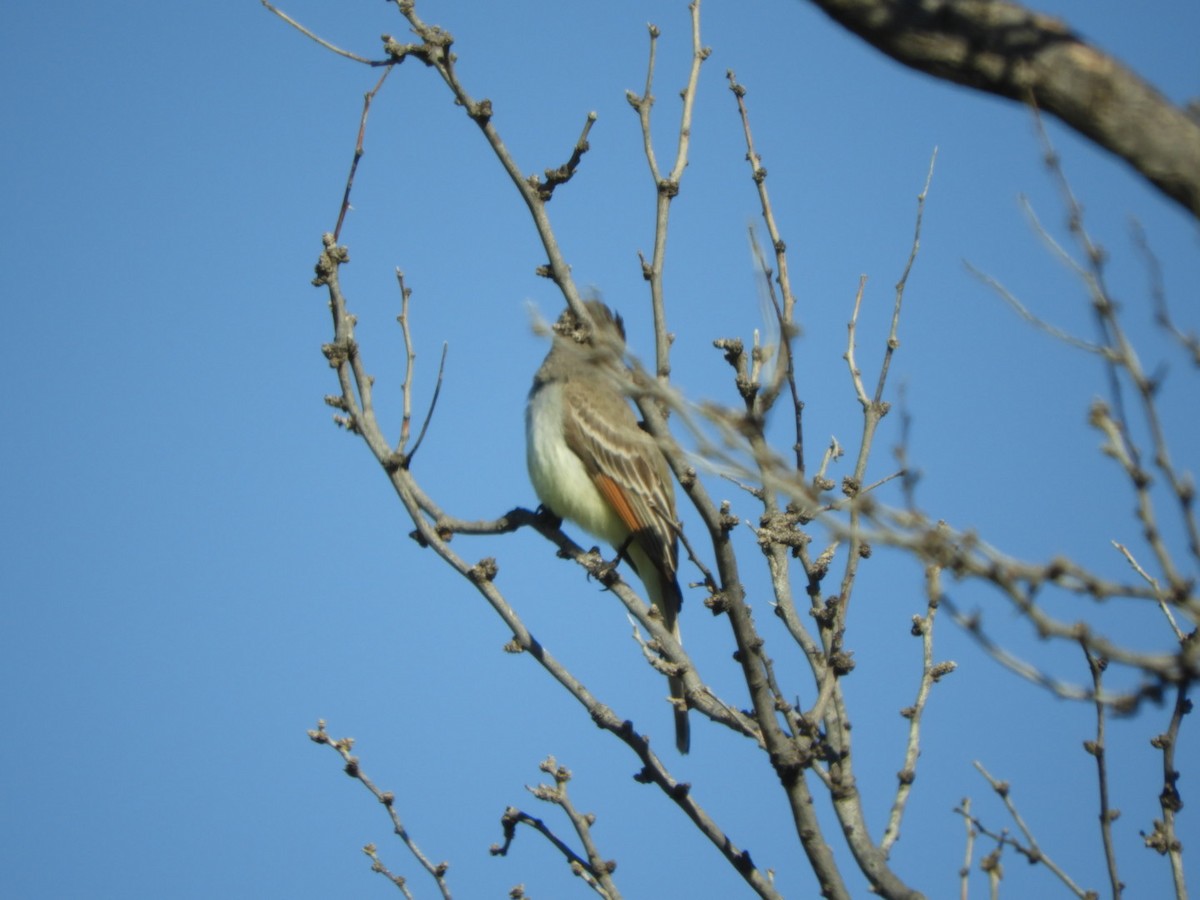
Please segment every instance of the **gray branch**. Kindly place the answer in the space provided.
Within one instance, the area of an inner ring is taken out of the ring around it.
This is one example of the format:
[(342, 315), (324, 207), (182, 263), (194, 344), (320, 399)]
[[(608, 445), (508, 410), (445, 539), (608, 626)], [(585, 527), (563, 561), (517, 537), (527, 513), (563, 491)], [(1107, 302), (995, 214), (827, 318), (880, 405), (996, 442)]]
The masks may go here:
[(1021, 102), (1034, 103), (1098, 145), (1125, 160), (1158, 189), (1200, 218), (1200, 124), (1123, 64), (1078, 36), (1061, 20), (998, 0), (809, 0), (836, 22), (904, 65), (948, 81)]

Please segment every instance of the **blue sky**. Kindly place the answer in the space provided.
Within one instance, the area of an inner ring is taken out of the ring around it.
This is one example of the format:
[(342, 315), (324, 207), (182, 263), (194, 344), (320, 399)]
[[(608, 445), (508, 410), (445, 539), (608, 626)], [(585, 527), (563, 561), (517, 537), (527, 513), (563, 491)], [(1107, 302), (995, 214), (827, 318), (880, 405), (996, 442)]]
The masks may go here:
[[(11, 897), (388, 896), (358, 848), (375, 840), (389, 864), (431, 895), (371, 800), (304, 732), (323, 716), (336, 736), (354, 735), (367, 772), (396, 795), (405, 823), (462, 897), (499, 896), (517, 882), (543, 899), (583, 890), (539, 838), (522, 833), (509, 859), (489, 858), (507, 804), (555, 819), (523, 791), (548, 753), (575, 771), (574, 802), (598, 815), (596, 836), (628, 897), (738, 895), (742, 882), (652, 789), (632, 782), (635, 762), (529, 660), (501, 652), (508, 635), (470, 587), (406, 537), (411, 527), (362, 444), (334, 428), (322, 397), (337, 387), (319, 349), (330, 333), (324, 296), (308, 285), (323, 231), (333, 228), (364, 95), (376, 73), (325, 52), (249, 0), (234, 4), (22, 4), (8, 10), (0, 44), (6, 135), (0, 146), (10, 410), (0, 441), (3, 712), (1, 894)], [(755, 133), (787, 244), (805, 332), (797, 353), (810, 445), (857, 439), (858, 415), (841, 355), (858, 275), (871, 276), (860, 334), (860, 364), (875, 371), (931, 151), (940, 148), (918, 263), (910, 280), (891, 388), (904, 385), (924, 508), (1018, 555), (1070, 554), (1115, 577), (1126, 571), (1108, 541), (1138, 542), (1131, 498), (1083, 423), (1103, 380), (1095, 362), (1031, 330), (964, 269), (964, 259), (1001, 280), (1050, 321), (1090, 335), (1086, 297), (1030, 230), (1016, 198), (1024, 193), (1058, 236), (1064, 219), (1026, 111), (913, 73), (876, 54), (801, 2), (708, 3), (702, 30), (714, 53), (703, 71), (689, 168), (674, 212), (666, 277), (677, 381), (692, 397), (734, 400), (713, 337), (751, 334), (759, 304), (744, 231), (757, 212), (725, 69), (747, 86)], [(527, 215), (480, 137), (429, 69), (407, 62), (376, 101), (345, 240), (353, 261), (342, 273), (386, 428), (397, 433), (403, 357), (393, 267), (405, 269), (418, 348), (417, 398), (427, 400), (443, 340), (450, 346), (442, 399), (417, 465), (423, 484), (453, 514), (480, 519), (535, 502), (523, 469), (523, 399), (544, 347), (530, 330), (530, 305), (551, 317), (562, 303), (532, 271), (543, 260)], [(626, 315), (634, 351), (650, 357), (650, 319), (636, 254), (651, 249), (654, 195), (624, 91), (643, 87), (647, 20), (662, 27), (655, 117), (660, 156), (670, 152), (689, 46), (683, 2), (453, 4), (422, 0), (421, 15), (453, 32), (468, 89), (494, 100), (497, 126), (526, 172), (565, 161), (589, 110), (600, 115), (579, 175), (549, 206), (573, 273)], [(937, 653), (961, 667), (933, 695), (914, 799), (893, 864), (932, 898), (956, 892), (964, 829), (950, 809), (968, 794), (990, 828), (1010, 825), (970, 761), (1005, 779), (1044, 848), (1086, 887), (1106, 886), (1095, 832), (1090, 710), (1053, 700), (1001, 671), (944, 620)], [(1093, 235), (1112, 252), (1111, 282), (1147, 360), (1168, 366), (1162, 404), (1179, 464), (1196, 469), (1195, 376), (1149, 323), (1147, 277), (1128, 236), (1131, 215), (1147, 229), (1179, 319), (1196, 329), (1197, 225), (1114, 160), (1050, 125)], [(534, 534), (455, 541), (460, 554), (500, 559), (500, 585), (531, 629), (601, 697), (654, 734), (670, 725), (659, 677), (641, 663), (622, 611)], [(911, 704), (920, 664), (918, 643), (900, 638), (923, 605), (919, 570), (885, 553), (864, 567), (850, 623), (858, 668), (848, 681), (869, 823), (881, 830), (904, 748), (899, 707)], [(813, 894), (770, 769), (745, 743), (694, 721), (693, 755), (670, 765), (789, 897)], [(1180, 102), (1200, 93), (1194, 3), (1094, 4), (1044, 4)], [(1132, 896), (1163, 895), (1170, 875), (1137, 837), (1157, 815), (1160, 762), (1146, 742), (1166, 726), (1165, 710), (1110, 725), (1122, 871)], [(292, 0), (281, 7), (339, 45), (376, 57), (380, 32), (406, 33), (390, 4)], [(719, 691), (741, 703), (727, 629), (694, 599), (683, 613), (687, 644)], [(1078, 655), (1035, 642), (993, 595), (956, 585), (952, 594), (1046, 668), (1085, 679)], [(1099, 620), (1152, 647), (1170, 643), (1163, 623), (1107, 608)], [(1049, 874), (1007, 857), (1007, 889), (1050, 895)], [(760, 624), (776, 642), (760, 572), (749, 597)], [(889, 472), (894, 418), (876, 446), (875, 475)], [(1190, 806), (1179, 818), (1185, 846), (1200, 839)], [(777, 665), (788, 675), (799, 665), (777, 642)], [(1195, 736), (1185, 727), (1180, 759), (1195, 758)]]

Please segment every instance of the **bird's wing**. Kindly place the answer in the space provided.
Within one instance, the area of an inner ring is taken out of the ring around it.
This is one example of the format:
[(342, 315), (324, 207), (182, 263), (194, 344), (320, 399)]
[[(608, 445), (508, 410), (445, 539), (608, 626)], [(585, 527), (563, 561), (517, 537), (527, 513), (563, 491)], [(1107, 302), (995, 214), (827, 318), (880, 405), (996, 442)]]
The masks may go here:
[(641, 429), (629, 405), (610, 385), (590, 379), (568, 381), (564, 386), (564, 436), (568, 446), (579, 458), (603, 497), (630, 531), (634, 540), (662, 576), (674, 580), (677, 563), (676, 524), (673, 487), (666, 461), (653, 438)]

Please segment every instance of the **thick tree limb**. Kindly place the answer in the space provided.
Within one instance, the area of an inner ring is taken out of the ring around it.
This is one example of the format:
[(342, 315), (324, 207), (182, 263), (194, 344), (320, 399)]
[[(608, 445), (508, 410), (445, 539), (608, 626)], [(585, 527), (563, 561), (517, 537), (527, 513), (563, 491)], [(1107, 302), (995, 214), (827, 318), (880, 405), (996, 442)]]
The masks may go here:
[(936, 77), (1022, 102), (1032, 101), (1098, 145), (1124, 159), (1166, 195), (1200, 218), (1200, 124), (1127, 67), (1073, 33), (1063, 21), (999, 0), (809, 0), (835, 21), (903, 64)]

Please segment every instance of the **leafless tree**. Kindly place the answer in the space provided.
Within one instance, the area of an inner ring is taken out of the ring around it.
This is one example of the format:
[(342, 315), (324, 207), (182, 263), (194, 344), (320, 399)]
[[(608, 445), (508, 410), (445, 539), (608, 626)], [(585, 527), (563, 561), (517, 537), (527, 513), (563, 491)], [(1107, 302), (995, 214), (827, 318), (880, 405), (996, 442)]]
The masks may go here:
[[(1107, 382), (1089, 417), (1133, 498), (1143, 545), (1114, 547), (1128, 563), (1129, 577), (1115, 580), (1066, 557), (1022, 560), (922, 508), (902, 438), (895, 467), (879, 471), (878, 426), (895, 408), (889, 385), (909, 275), (918, 259), (923, 214), (935, 173), (935, 153), (916, 204), (910, 254), (895, 288), (887, 340), (873, 353), (858, 344), (865, 281), (851, 304), (843, 374), (861, 413), (861, 429), (852, 446), (806, 441), (803, 394), (794, 375), (793, 354), (800, 323), (787, 252), (754, 138), (746, 89), (731, 71), (725, 75), (745, 140), (749, 182), (760, 203), (765, 249), (755, 250), (769, 302), (752, 340), (717, 337), (738, 403), (696, 405), (671, 378), (670, 311), (664, 276), (672, 202), (683, 188), (699, 79), (709, 53), (701, 38), (700, 0), (690, 4), (691, 54), (674, 152), (662, 155), (651, 129), (658, 29), (651, 25), (645, 89), (627, 96), (640, 121), (657, 203), (655, 247), (641, 262), (656, 325), (653, 373), (628, 360), (628, 388), (703, 528), (682, 536), (710, 611), (725, 621), (745, 693), (722, 697), (704, 675), (716, 662), (691, 656), (625, 580), (622, 570), (576, 542), (550, 513), (517, 508), (494, 520), (469, 520), (443, 508), (421, 485), (419, 449), (435, 408), (414, 428), (414, 343), (409, 317), (410, 289), (399, 272), (400, 322), (407, 354), (400, 439), (388, 441), (372, 407), (372, 386), (340, 275), (349, 251), (339, 242), (373, 98), (393, 68), (409, 59), (424, 64), (477, 127), (524, 203), (545, 254), (538, 268), (583, 322), (591, 321), (547, 212), (547, 201), (570, 183), (587, 150), (591, 116), (563, 165), (529, 176), (503, 142), (491, 103), (472, 92), (459, 76), (451, 33), (424, 20), (411, 0), (396, 3), (412, 40), (384, 36), (382, 56), (373, 59), (336, 48), (263, 0), (265, 5), (332, 51), (383, 71), (364, 103), (358, 145), (335, 228), (325, 236), (314, 283), (328, 292), (334, 334), (323, 349), (339, 385), (327, 399), (340, 425), (366, 442), (414, 525), (413, 538), (470, 582), (511, 633), (510, 652), (527, 654), (639, 762), (638, 780), (656, 786), (760, 897), (779, 896), (772, 877), (705, 806), (703, 787), (680, 782), (649, 740), (542, 646), (520, 617), (521, 598), (500, 592), (495, 559), (467, 560), (450, 541), (455, 535), (498, 535), (529, 527), (545, 538), (547, 566), (557, 553), (606, 586), (638, 624), (646, 663), (683, 680), (687, 708), (754, 745), (773, 772), (821, 896), (850, 898), (846, 866), (854, 865), (875, 893), (891, 898), (918, 898), (923, 888), (898, 874), (891, 861), (917, 774), (924, 713), (937, 685), (956, 669), (934, 651), (936, 624), (947, 615), (1011, 672), (1067, 699), (1094, 706), (1096, 730), (1085, 746), (1094, 761), (1100, 810), (1097, 845), (1105, 857), (1113, 897), (1123, 890), (1112, 826), (1105, 733), (1111, 715), (1137, 713), (1147, 700), (1167, 704), (1167, 726), (1154, 739), (1162, 766), (1161, 816), (1145, 834), (1145, 844), (1168, 860), (1178, 897), (1185, 897), (1177, 745), (1198, 668), (1196, 572), (1200, 554), (1192, 478), (1173, 457), (1159, 410), (1157, 376), (1139, 359), (1106, 284), (1106, 254), (1090, 237), (1080, 208), (1047, 141), (1047, 162), (1059, 182), (1075, 246), (1047, 242), (1076, 272), (1089, 297), (1099, 339), (1086, 341), (1056, 329), (990, 275), (979, 276), (1035, 326), (1103, 361)], [(812, 0), (838, 22), (899, 60), (935, 75), (1025, 102), (1053, 115), (1131, 163), (1159, 190), (1200, 216), (1200, 127), (1131, 73), (1055, 21), (1007, 3), (970, 0)], [(883, 547), (916, 561), (924, 569), (924, 613), (911, 619), (922, 657), (889, 815), (881, 833), (868, 828), (858, 784), (845, 677), (856, 667), (848, 641), (859, 571)], [(513, 806), (504, 812), (502, 855), (523, 824), (545, 836), (584, 882), (602, 897), (620, 897), (616, 874), (566, 790), (572, 774), (551, 757), (541, 765), (553, 782), (532, 790), (536, 798), (559, 808), (575, 837), (563, 838), (545, 821)], [(1005, 851), (1039, 865), (1077, 897), (1098, 896), (1054, 862), (1052, 844), (1034, 837), (1015, 802), (1018, 791), (977, 763), (984, 782), (1000, 797), (1017, 830), (988, 826), (968, 799), (959, 809), (967, 834), (962, 893), (980, 840), (991, 847), (978, 863), (997, 884)], [(1019, 656), (990, 630), (984, 616), (955, 604), (946, 582), (984, 584), (1060, 654), (1078, 654), (1080, 678), (1068, 683)], [(1120, 598), (1169, 624), (1168, 639), (1151, 651), (1093, 625), (1087, 608)], [(397, 815), (394, 796), (375, 787), (352, 752), (352, 740), (331, 738), (323, 722), (309, 736), (340, 753), (346, 768), (389, 810), (394, 828), (445, 897), (450, 895), (448, 870), (422, 854)], [(771, 580), (770, 623), (759, 621), (747, 600), (744, 571), (759, 560), (738, 552), (735, 532), (749, 529)], [(1200, 343), (1173, 320), (1163, 297), (1154, 302), (1163, 330), (1200, 369)], [(784, 683), (773, 660), (800, 658), (808, 670), (803, 684)], [(736, 488), (743, 503), (718, 500), (710, 493), (713, 474)], [(371, 844), (372, 865), (409, 896), (407, 880), (389, 871)], [(790, 438), (786, 448), (768, 438), (768, 422), (787, 421)], [(1111, 689), (1105, 675), (1116, 667), (1134, 674), (1133, 686)], [(821, 803), (832, 807), (836, 830), (816, 813)], [(839, 481), (833, 473), (843, 455), (851, 461)], [(1069, 616), (1060, 613), (1063, 597), (1076, 601)]]

